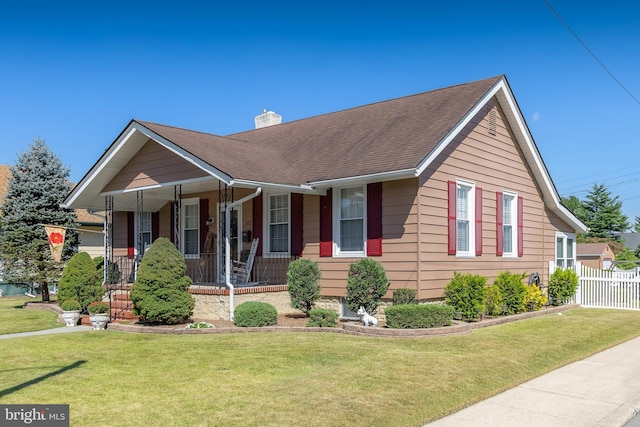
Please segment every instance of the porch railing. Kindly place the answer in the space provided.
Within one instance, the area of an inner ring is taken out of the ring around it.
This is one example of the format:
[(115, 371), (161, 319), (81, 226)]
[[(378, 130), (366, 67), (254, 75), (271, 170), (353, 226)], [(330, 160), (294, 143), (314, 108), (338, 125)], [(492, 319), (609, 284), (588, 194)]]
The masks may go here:
[[(298, 256), (280, 255), (271, 255), (267, 257), (261, 256), (255, 257), (249, 282), (265, 285), (286, 284), (287, 280), (287, 272), (290, 262), (299, 258)], [(196, 258), (186, 258), (187, 274), (192, 280), (194, 284), (224, 284), (224, 261), (215, 253), (205, 253)], [(112, 262), (113, 267), (107, 278), (107, 282), (113, 290), (120, 290), (117, 285), (130, 285), (134, 283), (137, 266), (136, 260), (125, 256), (115, 258)], [(241, 254), (241, 260), (245, 260)]]

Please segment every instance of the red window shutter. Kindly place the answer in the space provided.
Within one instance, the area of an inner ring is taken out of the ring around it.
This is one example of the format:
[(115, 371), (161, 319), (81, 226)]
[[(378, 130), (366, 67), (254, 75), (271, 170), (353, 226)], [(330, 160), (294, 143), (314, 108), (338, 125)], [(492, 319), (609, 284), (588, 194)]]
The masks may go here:
[(367, 186), (367, 256), (382, 256), (382, 182), (377, 183), (369, 184)]
[(503, 256), (503, 250), (504, 242), (503, 235), (504, 231), (503, 226), (503, 192), (496, 192), (496, 256)]
[(208, 227), (206, 223), (209, 216), (209, 212), (208, 199), (201, 199), (199, 207), (199, 217), (200, 222), (199, 226), (200, 230), (200, 252), (204, 253), (206, 249), (205, 248), (206, 239), (208, 231)]
[(456, 216), (457, 211), (456, 200), (457, 185), (455, 181), (448, 181), (448, 255), (456, 255), (457, 239)]
[(151, 215), (152, 228), (151, 232), (152, 236), (151, 235), (152, 243), (159, 237), (159, 212), (153, 212)]
[(298, 193), (292, 193), (291, 196), (291, 255), (298, 256), (302, 256), (303, 246), (303, 195)]
[(133, 259), (135, 256), (135, 217), (134, 212), (127, 212), (127, 254), (128, 258)]
[(333, 255), (332, 228), (332, 191), (330, 188), (325, 196), (320, 196), (320, 231), (319, 254), (320, 257), (330, 257)]
[(522, 257), (524, 252), (523, 249), (523, 197), (519, 196), (517, 200), (517, 237), (518, 253), (518, 257)]
[(476, 256), (482, 255), (483, 244), (482, 239), (483, 235), (482, 224), (482, 188), (476, 186), (475, 209), (475, 250)]
[(262, 257), (263, 249), (263, 201), (264, 199), (262, 194), (259, 194), (258, 196), (252, 199), (252, 220), (253, 234), (252, 239), (259, 238), (257, 249), (255, 254)]

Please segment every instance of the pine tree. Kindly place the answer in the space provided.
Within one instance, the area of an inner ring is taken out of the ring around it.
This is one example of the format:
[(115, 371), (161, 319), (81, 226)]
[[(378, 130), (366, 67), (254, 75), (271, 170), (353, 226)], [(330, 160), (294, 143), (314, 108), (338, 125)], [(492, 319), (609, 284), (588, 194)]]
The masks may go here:
[(639, 216), (635, 216), (635, 220), (634, 224), (633, 229), (635, 232), (640, 232), (640, 218)]
[[(57, 156), (51, 152), (43, 140), (36, 138), (27, 151), (19, 156), (16, 165), (12, 166), (6, 194), (0, 208), (0, 226), (3, 232), (0, 238), (0, 255), (5, 279), (17, 283), (40, 285), (43, 303), (49, 301), (49, 285), (59, 280), (65, 262), (74, 254), (78, 239), (76, 228), (76, 216), (73, 211), (60, 207), (70, 190), (69, 169), (65, 167)], [(68, 227), (61, 262), (55, 262), (51, 256), (47, 235), (42, 224), (48, 224)]]
[(618, 195), (612, 198), (610, 193), (606, 188), (604, 184), (599, 185), (595, 184), (582, 203), (586, 216), (584, 222), (590, 230), (586, 233), (586, 237), (606, 238), (618, 241), (622, 238), (616, 233), (621, 233), (629, 229), (628, 217), (622, 213), (622, 202), (618, 200)]

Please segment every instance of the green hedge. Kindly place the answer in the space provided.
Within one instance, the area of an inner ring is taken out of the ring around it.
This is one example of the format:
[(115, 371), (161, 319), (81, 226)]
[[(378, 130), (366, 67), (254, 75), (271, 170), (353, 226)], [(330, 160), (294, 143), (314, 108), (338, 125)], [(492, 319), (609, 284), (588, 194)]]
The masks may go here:
[(446, 286), (444, 291), (446, 303), (454, 308), (454, 311), (461, 313), (462, 319), (469, 320), (473, 320), (479, 318), (484, 311), (484, 293), (486, 278), (476, 274), (454, 272), (454, 277)]
[(254, 301), (247, 301), (237, 306), (234, 311), (234, 325), (242, 327), (258, 327), (275, 325), (277, 322), (278, 314), (276, 308), (272, 305), (267, 303)]
[(429, 328), (447, 326), (451, 325), (455, 313), (455, 309), (449, 305), (441, 304), (424, 304), (420, 305), (414, 304), (408, 304), (404, 305), (397, 305), (389, 306), (385, 311), (387, 328), (406, 329)]
[(549, 292), (549, 302), (553, 305), (561, 305), (566, 303), (575, 295), (579, 280), (577, 274), (571, 269), (565, 269), (557, 268), (549, 279), (548, 294)]
[(313, 309), (309, 311), (309, 316), (310, 318), (307, 324), (308, 327), (337, 327), (338, 313), (332, 310), (326, 309), (319, 309)]
[(398, 288), (393, 293), (393, 305), (417, 304), (416, 295), (416, 290), (407, 288)]
[(525, 310), (525, 304), (526, 286), (522, 281), (526, 277), (526, 273), (519, 274), (517, 273), (502, 272), (495, 278), (494, 285), (500, 289), (500, 293), (502, 297), (502, 307), (505, 309), (503, 314), (508, 315), (519, 313)]

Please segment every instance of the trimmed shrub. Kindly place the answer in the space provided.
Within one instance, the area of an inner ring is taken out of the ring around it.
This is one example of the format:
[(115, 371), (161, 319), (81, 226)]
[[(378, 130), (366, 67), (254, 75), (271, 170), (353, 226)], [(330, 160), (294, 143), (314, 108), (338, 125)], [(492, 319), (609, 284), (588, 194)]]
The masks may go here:
[(109, 304), (103, 301), (94, 301), (88, 306), (88, 310), (89, 314), (104, 314), (109, 312), (110, 308)]
[(275, 325), (277, 322), (278, 315), (277, 311), (273, 305), (267, 303), (254, 301), (247, 301), (237, 306), (234, 311), (234, 325), (241, 327), (258, 327)]
[(495, 279), (494, 283), (500, 290), (502, 298), (502, 308), (504, 308), (503, 314), (508, 315), (515, 314), (524, 311), (524, 301), (526, 290), (526, 286), (522, 281), (526, 277), (526, 273), (518, 274), (517, 273), (501, 272)]
[(310, 318), (307, 324), (307, 327), (337, 327), (338, 313), (332, 310), (326, 309), (319, 309), (313, 309), (309, 311), (309, 316)]
[(541, 309), (545, 305), (547, 301), (547, 297), (543, 294), (541, 289), (538, 286), (533, 285), (529, 286), (526, 286), (526, 290), (524, 300), (524, 307), (526, 311), (537, 311)]
[(98, 282), (96, 268), (89, 254), (85, 252), (78, 252), (68, 262), (64, 269), (59, 283), (58, 292), (58, 300), (63, 302), (69, 299), (75, 299), (80, 303), (82, 311), (85, 313), (90, 303), (101, 299), (103, 295), (103, 290), (101, 286), (101, 281)]
[(347, 281), (347, 301), (348, 307), (352, 312), (357, 312), (360, 307), (364, 307), (368, 314), (372, 314), (376, 311), (380, 300), (385, 294), (388, 288), (388, 282), (385, 269), (379, 262), (369, 258), (362, 258), (350, 265)]
[(186, 264), (183, 257), (172, 242), (166, 238), (158, 238), (147, 250), (139, 266), (135, 282), (131, 290), (130, 295), (134, 305), (134, 314), (140, 316), (142, 320), (153, 322), (170, 324), (183, 323), (191, 316), (195, 303), (194, 298), (188, 293), (188, 289), (192, 282), (191, 278), (186, 275)]
[(501, 314), (502, 302), (502, 295), (499, 287), (494, 284), (485, 286), (484, 297), (484, 305), (485, 309), (484, 314), (491, 316), (498, 316)]
[(400, 288), (393, 291), (393, 305), (417, 304), (416, 295), (416, 289)]
[(300, 310), (307, 314), (314, 307), (315, 303), (320, 297), (320, 287), (319, 282), (321, 275), (318, 263), (305, 258), (301, 258), (290, 262), (287, 272), (287, 283), (292, 307)]
[(393, 305), (386, 308), (385, 313), (387, 327), (399, 329), (411, 329), (441, 327), (451, 325), (456, 310), (451, 306), (444, 304), (406, 304), (404, 305)]
[(549, 300), (552, 305), (561, 305), (565, 304), (575, 295), (579, 281), (577, 274), (571, 269), (565, 269), (557, 268), (554, 273), (550, 276), (548, 290), (549, 296)]
[(81, 310), (81, 306), (79, 302), (77, 300), (73, 299), (68, 299), (63, 301), (62, 301), (60, 305), (62, 310), (65, 311), (77, 311)]
[(454, 277), (446, 286), (444, 291), (446, 304), (454, 308), (454, 312), (460, 313), (462, 319), (469, 320), (476, 320), (484, 311), (484, 293), (486, 278), (475, 274), (454, 272)]

